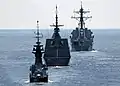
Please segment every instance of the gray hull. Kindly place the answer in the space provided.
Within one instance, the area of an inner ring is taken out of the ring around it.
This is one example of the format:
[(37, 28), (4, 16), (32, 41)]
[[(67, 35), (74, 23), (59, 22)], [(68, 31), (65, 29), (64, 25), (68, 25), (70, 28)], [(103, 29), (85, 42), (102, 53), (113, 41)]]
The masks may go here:
[(51, 44), (54, 40), (55, 39), (46, 39), (46, 44), (44, 57), (43, 57), (47, 66), (67, 66), (69, 63), (70, 57), (70, 53), (68, 45), (68, 40), (66, 39), (61, 39), (61, 44), (62, 42), (61, 46), (57, 47), (56, 47)]
[(92, 51), (93, 49), (89, 47), (83, 46), (72, 46), (72, 51)]
[(92, 48), (92, 44), (86, 43), (85, 42), (83, 46), (83, 44), (79, 44), (79, 42), (74, 43), (76, 42), (74, 42), (70, 45), (72, 46), (72, 51), (92, 51), (93, 49)]
[(65, 58), (57, 57), (47, 57), (46, 56), (45, 61), (48, 66), (68, 66), (69, 62), (69, 58)]

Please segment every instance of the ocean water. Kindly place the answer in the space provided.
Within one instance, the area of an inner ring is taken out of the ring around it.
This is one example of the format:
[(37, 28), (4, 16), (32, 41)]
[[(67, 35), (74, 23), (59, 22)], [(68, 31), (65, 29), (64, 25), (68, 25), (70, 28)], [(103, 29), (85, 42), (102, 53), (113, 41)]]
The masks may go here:
[[(0, 30), (0, 86), (50, 86), (120, 86), (120, 36), (120, 30), (118, 29), (111, 29), (91, 30), (93, 31), (95, 36), (94, 41), (94, 46), (95, 51), (83, 52), (71, 52), (71, 59), (69, 65), (70, 66), (62, 67), (49, 67), (48, 71), (49, 77), (49, 82), (47, 83), (29, 83), (29, 76), (28, 78), (29, 72), (29, 66), (31, 66), (34, 62), (34, 55), (30, 52), (32, 52), (33, 45), (35, 44), (36, 39), (34, 38), (35, 34), (34, 35), (35, 30), (24, 30), (20, 29), (22, 30)], [(52, 29), (49, 29), (45, 30), (41, 30), (44, 36), (40, 39), (42, 44), (45, 45), (45, 42), (46, 38), (50, 38), (52, 35), (53, 31)], [(60, 33), (62, 37), (64, 37), (68, 38), (69, 44), (70, 47), (70, 41), (69, 37), (72, 30), (73, 29), (69, 30), (61, 29)]]

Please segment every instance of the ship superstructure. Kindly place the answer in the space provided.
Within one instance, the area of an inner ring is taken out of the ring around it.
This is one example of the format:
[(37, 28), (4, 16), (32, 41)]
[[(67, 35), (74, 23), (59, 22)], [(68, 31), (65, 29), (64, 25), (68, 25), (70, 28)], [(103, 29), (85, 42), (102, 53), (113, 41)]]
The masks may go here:
[(43, 64), (42, 60), (43, 58), (42, 57), (44, 52), (43, 47), (43, 45), (41, 43), (39, 37), (40, 39), (39, 26), (39, 21), (37, 21), (37, 31), (36, 35), (37, 41), (33, 48), (33, 49), (32, 53), (35, 54), (35, 63), (31, 66), (30, 67), (30, 71), (29, 76), (31, 84), (33, 82), (48, 82), (48, 75), (47, 71), (48, 69), (46, 65), (44, 64)]
[(89, 16), (85, 17), (84, 14), (91, 12), (89, 11), (84, 11), (84, 10), (82, 6), (82, 1), (81, 3), (81, 7), (79, 11), (74, 11), (75, 14), (77, 14), (77, 16), (72, 16), (71, 18), (78, 20), (78, 27), (76, 27), (76, 29), (71, 32), (71, 34), (70, 38), (72, 51), (91, 51), (93, 48), (92, 49), (93, 45), (93, 40), (94, 36), (92, 31), (89, 29), (85, 27), (85, 21), (90, 18), (93, 18), (91, 16), (87, 17)]
[(62, 38), (59, 33), (60, 31), (59, 27), (64, 25), (59, 25), (58, 22), (58, 18), (57, 5), (56, 8), (56, 18), (55, 16), (56, 20), (55, 24), (49, 26), (55, 27), (54, 30), (54, 34), (53, 32), (52, 38), (48, 39), (46, 39), (45, 53), (44, 56), (45, 61), (48, 66), (67, 66), (69, 64), (70, 56), (71, 58), (70, 53), (70, 52), (68, 44), (68, 39), (66, 38)]

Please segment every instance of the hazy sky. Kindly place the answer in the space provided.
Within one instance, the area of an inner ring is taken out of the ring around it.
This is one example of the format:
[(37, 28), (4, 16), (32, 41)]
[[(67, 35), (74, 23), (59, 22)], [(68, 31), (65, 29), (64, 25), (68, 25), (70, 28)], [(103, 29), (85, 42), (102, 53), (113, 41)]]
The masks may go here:
[[(39, 20), (40, 22), (40, 27), (43, 28), (47, 28), (51, 27), (49, 25), (54, 23), (55, 21), (54, 16), (55, 18), (55, 9), (56, 3), (58, 6), (59, 18), (59, 22), (60, 24), (64, 24), (64, 28), (72, 28), (77, 26), (77, 21), (73, 19), (71, 19), (72, 14), (73, 16), (73, 11), (74, 9), (78, 10), (79, 9), (81, 4), (80, 1), (81, 0), (0, 0), (0, 28), (35, 28), (36, 26), (36, 20)], [(120, 0), (82, 0), (83, 2), (83, 6), (85, 10), (89, 9), (91, 11), (92, 19), (91, 19), (86, 23), (87, 27), (92, 28), (120, 28), (120, 11), (119, 7), (120, 3)]]

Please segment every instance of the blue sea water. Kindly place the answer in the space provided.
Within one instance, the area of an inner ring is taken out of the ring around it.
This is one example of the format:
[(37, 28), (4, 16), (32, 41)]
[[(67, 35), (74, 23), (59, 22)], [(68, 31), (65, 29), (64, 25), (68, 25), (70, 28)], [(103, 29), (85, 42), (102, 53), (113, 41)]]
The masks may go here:
[[(120, 36), (120, 30), (118, 29), (111, 29), (91, 30), (93, 31), (95, 36), (94, 41), (94, 47), (95, 51), (83, 52), (71, 52), (71, 59), (68, 67), (49, 67), (48, 71), (49, 77), (49, 82), (40, 84), (40, 83), (35, 84), (37, 83), (30, 84), (28, 75), (29, 73), (29, 65), (30, 67), (33, 62), (34, 64), (34, 56), (31, 52), (36, 40), (34, 37), (34, 31), (36, 30), (26, 30), (20, 29), (22, 30), (0, 30), (0, 86), (40, 86), (38, 85), (47, 86), (120, 86)], [(41, 30), (44, 36), (41, 39), (42, 44), (45, 45), (45, 42), (46, 38), (50, 38), (52, 36), (53, 30), (51, 29), (47, 29), (45, 30)], [(62, 37), (64, 37), (68, 38), (69, 44), (70, 47), (70, 41), (69, 37), (72, 30), (62, 29), (60, 33)]]

